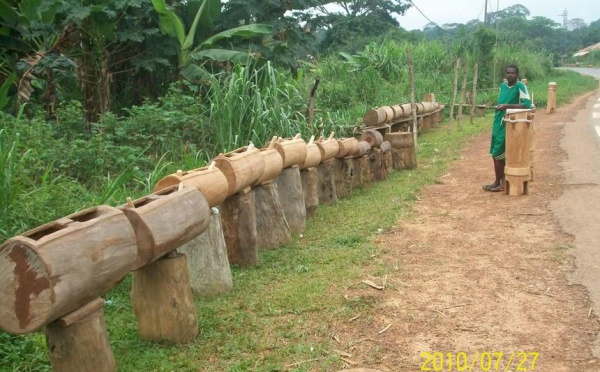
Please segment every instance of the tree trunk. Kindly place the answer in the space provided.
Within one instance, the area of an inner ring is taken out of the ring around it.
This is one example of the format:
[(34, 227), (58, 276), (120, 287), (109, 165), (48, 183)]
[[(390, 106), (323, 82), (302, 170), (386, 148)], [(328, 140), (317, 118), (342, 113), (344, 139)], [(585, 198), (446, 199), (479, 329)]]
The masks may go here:
[(99, 121), (99, 116), (111, 109), (110, 85), (109, 60), (110, 55), (108, 51), (100, 46), (93, 40), (89, 39), (85, 32), (81, 32), (81, 47), (82, 56), (78, 62), (78, 73), (80, 81), (85, 111), (85, 116), (87, 124)]

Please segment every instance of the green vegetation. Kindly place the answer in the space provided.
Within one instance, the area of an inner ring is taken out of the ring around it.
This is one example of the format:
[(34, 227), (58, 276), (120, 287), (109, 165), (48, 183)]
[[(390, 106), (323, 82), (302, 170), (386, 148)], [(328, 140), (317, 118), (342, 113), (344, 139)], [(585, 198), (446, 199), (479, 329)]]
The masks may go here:
[[(367, 108), (409, 101), (407, 54), (410, 49), (414, 61), (417, 99), (432, 91), (440, 102), (450, 103), (456, 58), (470, 69), (478, 62), (480, 74), (476, 103), (494, 104), (504, 65), (517, 62), (539, 108), (544, 107), (548, 81), (557, 81), (559, 105), (599, 84), (594, 79), (551, 68), (565, 54), (600, 40), (600, 21), (568, 30), (538, 19), (527, 20), (528, 13), (517, 7), (491, 17), (499, 26), (491, 29), (477, 22), (409, 32), (400, 28), (389, 13), (403, 14), (409, 3), (396, 0), (334, 2), (342, 5), (343, 12), (312, 17), (307, 10), (324, 2), (306, 1), (288, 3), (263, 0), (239, 1), (193, 0), (166, 7), (164, 0), (101, 1), (0, 0), (0, 135), (0, 241), (92, 205), (121, 205), (129, 195), (135, 199), (150, 192), (157, 180), (170, 173), (202, 166), (218, 154), (252, 143), (262, 147), (273, 135), (288, 137), (300, 132), (306, 138), (335, 131), (338, 136), (352, 136)], [(319, 210), (303, 237), (280, 249), (261, 253), (259, 267), (234, 271), (234, 292), (197, 303), (202, 333), (193, 344), (181, 346), (156, 345), (140, 341), (129, 302), (130, 278), (106, 295), (106, 312), (111, 344), (121, 370), (212, 370), (216, 371), (333, 369), (341, 366), (334, 353), (330, 325), (369, 310), (370, 298), (343, 298), (343, 289), (360, 281), (362, 271), (382, 249), (372, 242), (377, 230), (391, 228), (398, 218), (411, 217), (411, 206), (423, 186), (435, 182), (468, 139), (488, 128), (487, 119), (479, 119), (475, 125), (463, 125), (463, 131), (435, 131), (420, 137), (419, 169), (393, 174), (388, 180), (354, 192), (353, 197)], [(0, 332), (0, 369), (8, 371), (49, 370), (43, 335), (15, 336)], [(316, 78), (320, 78), (314, 123), (307, 123), (306, 101)], [(381, 264), (376, 270), (381, 273), (398, 268)], [(472, 72), (467, 72), (469, 88), (472, 83)], [(558, 34), (563, 42), (551, 44)]]

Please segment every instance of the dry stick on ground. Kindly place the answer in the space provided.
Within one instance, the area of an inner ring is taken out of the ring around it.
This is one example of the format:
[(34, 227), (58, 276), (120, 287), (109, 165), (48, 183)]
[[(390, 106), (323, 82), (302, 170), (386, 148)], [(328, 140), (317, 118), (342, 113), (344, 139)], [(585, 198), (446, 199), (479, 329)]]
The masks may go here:
[(454, 119), (454, 105), (456, 104), (456, 100), (458, 81), (458, 72), (460, 64), (460, 59), (456, 60), (455, 70), (455, 74), (453, 90), (452, 102), (450, 106), (450, 111), (448, 129), (447, 128), (448, 134), (450, 134), (452, 126), (452, 122)]
[(321, 358), (316, 358), (305, 360), (300, 361), (293, 363), (285, 365), (285, 367), (293, 367), (298, 366), (302, 364), (312, 362), (322, 360), (326, 358), (324, 357), (319, 357)]
[(457, 122), (457, 128), (459, 131), (462, 130), (462, 121), (463, 107), (465, 99), (466, 88), (467, 82), (467, 77), (469, 68), (467, 64), (465, 64), (463, 68), (463, 77), (461, 86), (460, 99), (460, 104), (458, 109)]
[(478, 63), (475, 63), (474, 68), (473, 76), (472, 97), (470, 117), (470, 124), (473, 124), (475, 108), (476, 100), (477, 89), (478, 73)]
[(411, 95), (410, 93), (411, 105), (411, 109), (413, 125), (413, 135), (415, 151), (416, 153), (418, 150), (418, 144), (417, 140), (418, 130), (416, 110), (415, 97), (415, 91), (414, 72), (411, 53), (411, 47), (407, 51), (407, 58), (408, 66), (410, 81)]

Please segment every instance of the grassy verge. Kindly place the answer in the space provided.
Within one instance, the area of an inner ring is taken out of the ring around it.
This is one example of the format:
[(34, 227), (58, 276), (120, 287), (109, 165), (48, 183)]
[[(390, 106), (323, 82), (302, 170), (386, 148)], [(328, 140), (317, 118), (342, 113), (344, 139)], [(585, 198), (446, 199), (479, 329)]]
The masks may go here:
[[(487, 130), (488, 119), (482, 118), (474, 125), (466, 125), (462, 132), (454, 131), (448, 136), (444, 127), (420, 137), (419, 169), (395, 172), (386, 180), (355, 191), (351, 198), (347, 198), (332, 206), (319, 208), (317, 217), (310, 221), (303, 237), (297, 237), (291, 244), (272, 251), (260, 252), (260, 265), (250, 269), (234, 270), (234, 292), (211, 299), (197, 301), (201, 332), (200, 337), (190, 345), (171, 347), (161, 347), (139, 341), (129, 306), (127, 282), (111, 294), (112, 305), (107, 308), (108, 325), (118, 363), (123, 370), (133, 370), (146, 367), (156, 370), (257, 371), (291, 370), (296, 371), (340, 369), (343, 363), (332, 351), (336, 343), (331, 337), (331, 325), (348, 319), (371, 305), (367, 302), (344, 299), (344, 289), (364, 278), (364, 269), (380, 251), (373, 241), (375, 235), (393, 226), (399, 218), (410, 218), (414, 201), (423, 187), (436, 181), (452, 161), (458, 158), (465, 143), (475, 135)], [(386, 267), (377, 267), (379, 273), (390, 269)], [(294, 365), (295, 362), (308, 360), (314, 361)]]

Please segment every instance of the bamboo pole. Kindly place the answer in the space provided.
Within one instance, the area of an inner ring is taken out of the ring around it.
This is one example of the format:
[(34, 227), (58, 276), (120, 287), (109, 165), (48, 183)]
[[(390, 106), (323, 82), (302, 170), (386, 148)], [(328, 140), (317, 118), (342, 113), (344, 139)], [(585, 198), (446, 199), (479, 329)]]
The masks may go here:
[(407, 60), (410, 79), (410, 87), (411, 91), (410, 95), (411, 105), (412, 120), (413, 126), (413, 137), (414, 141), (415, 151), (416, 153), (418, 150), (418, 144), (417, 140), (418, 130), (416, 110), (415, 97), (415, 89), (414, 74), (414, 70), (412, 60), (411, 50), (410, 47), (407, 51)]
[(469, 68), (467, 64), (466, 63), (463, 67), (463, 76), (459, 101), (460, 103), (458, 110), (457, 121), (457, 127), (459, 131), (462, 130), (462, 123), (463, 105), (464, 105), (467, 81), (467, 77)]
[(460, 64), (460, 59), (459, 57), (456, 61), (455, 70), (455, 75), (454, 80), (453, 91), (452, 102), (450, 108), (450, 115), (448, 127), (448, 134), (451, 132), (452, 124), (453, 119), (454, 121), (454, 106), (456, 103), (456, 98), (458, 86), (458, 72)]
[(310, 93), (308, 105), (308, 115), (307, 113), (308, 118), (309, 126), (314, 129), (314, 121), (315, 103), (315, 99), (316, 91), (320, 82), (320, 78), (317, 77), (315, 80), (315, 83)]
[(474, 116), (476, 101), (477, 90), (478, 74), (478, 63), (475, 63), (474, 68), (473, 76), (472, 97), (472, 102), (470, 116), (470, 124), (473, 124)]

